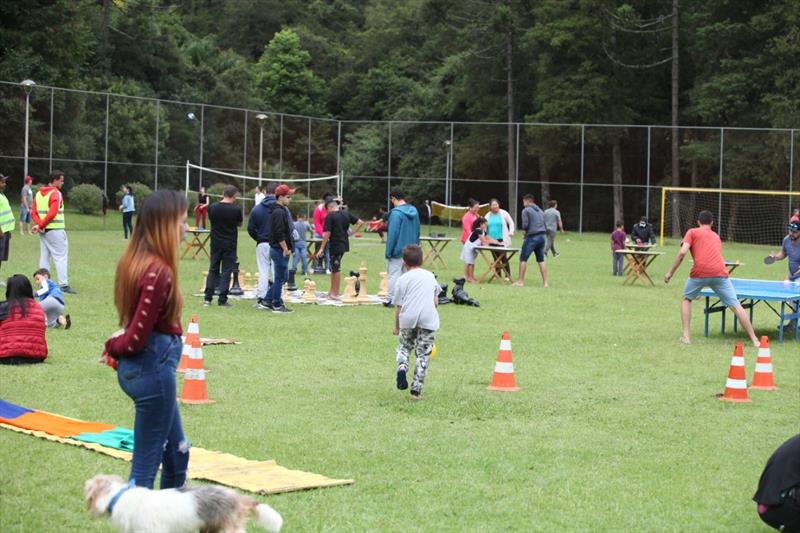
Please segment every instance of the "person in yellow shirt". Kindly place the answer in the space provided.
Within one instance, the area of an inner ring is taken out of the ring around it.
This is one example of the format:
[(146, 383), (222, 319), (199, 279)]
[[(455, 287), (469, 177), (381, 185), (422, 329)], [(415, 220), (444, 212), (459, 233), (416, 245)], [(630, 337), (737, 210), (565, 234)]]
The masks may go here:
[(55, 170), (50, 175), (49, 185), (41, 187), (35, 196), (32, 217), (35, 224), (32, 229), (34, 233), (38, 233), (40, 238), (40, 254), (39, 267), (50, 269), (50, 259), (53, 259), (60, 287), (63, 293), (76, 294), (69, 286), (68, 277), (68, 253), (69, 249), (65, 223), (63, 195), (61, 191), (65, 179), (63, 171)]
[(9, 246), (11, 235), (15, 228), (15, 220), (8, 200), (4, 193), (6, 187), (7, 177), (0, 173), (0, 265), (4, 261), (8, 261), (9, 251)]

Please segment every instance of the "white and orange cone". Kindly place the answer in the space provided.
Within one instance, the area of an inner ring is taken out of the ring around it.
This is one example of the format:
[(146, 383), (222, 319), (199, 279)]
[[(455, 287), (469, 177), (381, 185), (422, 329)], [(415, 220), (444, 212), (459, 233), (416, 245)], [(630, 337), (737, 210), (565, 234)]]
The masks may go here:
[(509, 331), (504, 331), (502, 335), (494, 372), (491, 385), (487, 387), (488, 390), (503, 391), (520, 391), (519, 387), (517, 387), (514, 374), (510, 336)]
[(769, 340), (767, 336), (762, 336), (760, 343), (753, 380), (750, 389), (761, 390), (777, 390), (774, 381), (773, 367), (771, 357), (771, 352), (769, 344)]
[(215, 403), (208, 399), (207, 389), (205, 377), (206, 370), (204, 369), (202, 350), (199, 339), (193, 340), (191, 350), (188, 361), (188, 367), (185, 373), (183, 386), (179, 402), (187, 404), (198, 404)]
[(737, 342), (735, 346), (734, 353), (731, 362), (728, 377), (723, 395), (718, 398), (722, 401), (739, 402), (751, 402), (748, 395), (742, 342)]
[(182, 354), (177, 369), (178, 372), (186, 372), (189, 367), (188, 363), (195, 339), (199, 347), (201, 344), (199, 333), (199, 325), (197, 315), (193, 314), (187, 327), (187, 329), (183, 344)]

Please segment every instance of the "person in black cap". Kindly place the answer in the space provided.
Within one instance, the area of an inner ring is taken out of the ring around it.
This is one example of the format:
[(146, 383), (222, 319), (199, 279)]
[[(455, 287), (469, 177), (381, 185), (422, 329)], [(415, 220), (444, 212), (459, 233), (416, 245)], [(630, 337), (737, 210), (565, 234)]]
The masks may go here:
[(772, 455), (767, 462), (759, 481), (758, 487), (752, 499), (757, 503), (757, 511), (762, 521), (779, 531), (788, 532), (800, 532), (800, 434), (792, 437), (782, 444)]
[(793, 222), (788, 225), (789, 234), (784, 237), (781, 250), (776, 253), (770, 253), (769, 256), (775, 260), (781, 260), (785, 258), (789, 258), (788, 265), (789, 269), (788, 280), (793, 281), (800, 279), (800, 222)]
[(285, 307), (282, 297), (283, 285), (287, 279), (288, 275), (289, 257), (293, 248), (293, 221), (288, 206), (295, 190), (285, 184), (281, 184), (275, 189), (276, 202), (273, 206), (270, 217), (271, 227), (269, 239), (270, 249), (270, 255), (274, 272), (274, 280), (267, 292), (266, 301), (273, 313), (292, 313), (291, 309)]

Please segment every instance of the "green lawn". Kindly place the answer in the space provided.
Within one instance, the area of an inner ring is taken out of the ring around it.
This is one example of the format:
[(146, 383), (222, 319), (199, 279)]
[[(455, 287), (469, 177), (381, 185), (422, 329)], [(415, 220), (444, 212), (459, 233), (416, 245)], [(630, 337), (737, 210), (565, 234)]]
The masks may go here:
[[(673, 244), (652, 266), (657, 287), (625, 287), (612, 275), (607, 235), (564, 234), (557, 238), (561, 257), (548, 261), (551, 288), (541, 290), (533, 262), (528, 287), (467, 286), (469, 293), (481, 301), (480, 309), (449, 305), (440, 308), (439, 354), (430, 367), (422, 403), (394, 388), (393, 312), (381, 307), (339, 308), (296, 305), (294, 315), (280, 316), (252, 309), (251, 302), (236, 302), (234, 309), (203, 308), (198, 292), (207, 262), (183, 260), (179, 269), (185, 298), (184, 324), (192, 313), (199, 315), (201, 335), (239, 338), (241, 345), (205, 347), (209, 394), (217, 404), (181, 407), (186, 434), (195, 445), (255, 459), (277, 459), (282, 465), (355, 481), (355, 485), (262, 497), (284, 515), (286, 531), (528, 531), (533, 530), (764, 531), (751, 498), (767, 457), (799, 428), (800, 343), (771, 343), (778, 392), (751, 391), (752, 404), (727, 404), (714, 399), (723, 389), (735, 340), (746, 340), (743, 334), (720, 336), (716, 315), (712, 337), (703, 338), (701, 303), (694, 305), (693, 346), (680, 345), (679, 295), (690, 265), (683, 265), (670, 286), (660, 280), (677, 250)], [(134, 407), (117, 385), (113, 370), (95, 363), (104, 339), (117, 328), (111, 294), (115, 263), (124, 246), (119, 214), (110, 215), (106, 232), (100, 219), (68, 213), (71, 285), (80, 293), (66, 298), (74, 329), (48, 332), (50, 356), (44, 365), (0, 368), (0, 398), (72, 417), (132, 427)], [(91, 519), (83, 509), (82, 482), (98, 472), (127, 476), (129, 464), (85, 450), (0, 430), (0, 529), (4, 531), (111, 531), (108, 521)], [(518, 393), (487, 392), (503, 329), (511, 332)], [(782, 279), (787, 265), (763, 266), (766, 247), (725, 245), (726, 257), (747, 263), (736, 273), (742, 277)], [(344, 260), (346, 271), (366, 260), (371, 293), (385, 264), (377, 235), (351, 240), (353, 250)], [(38, 267), (38, 238), (13, 236), (11, 261), (2, 265), (3, 277), (20, 271), (29, 275)], [(756, 309), (757, 333), (776, 337), (777, 319), (765, 308)], [(442, 282), (461, 274), (458, 245), (446, 249), (449, 270), (436, 270)], [(255, 271), (254, 245), (242, 231), (239, 252), (243, 270)], [(756, 351), (746, 348), (748, 379), (752, 376)], [(327, 278), (317, 275), (318, 288), (327, 289)]]

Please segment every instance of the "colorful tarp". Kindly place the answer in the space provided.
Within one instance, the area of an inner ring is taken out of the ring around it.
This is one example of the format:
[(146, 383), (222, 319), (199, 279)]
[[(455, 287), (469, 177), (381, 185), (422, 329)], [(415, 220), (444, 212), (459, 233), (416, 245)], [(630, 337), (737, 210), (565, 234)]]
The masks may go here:
[[(273, 460), (253, 461), (225, 453), (193, 447), (190, 454), (189, 478), (207, 480), (256, 493), (266, 494), (350, 484), (355, 481), (349, 479), (333, 479), (317, 474), (282, 467)], [(52, 441), (83, 447), (130, 462), (133, 439), (131, 430), (112, 425), (81, 421), (41, 411), (35, 411), (0, 400), (0, 427)]]

